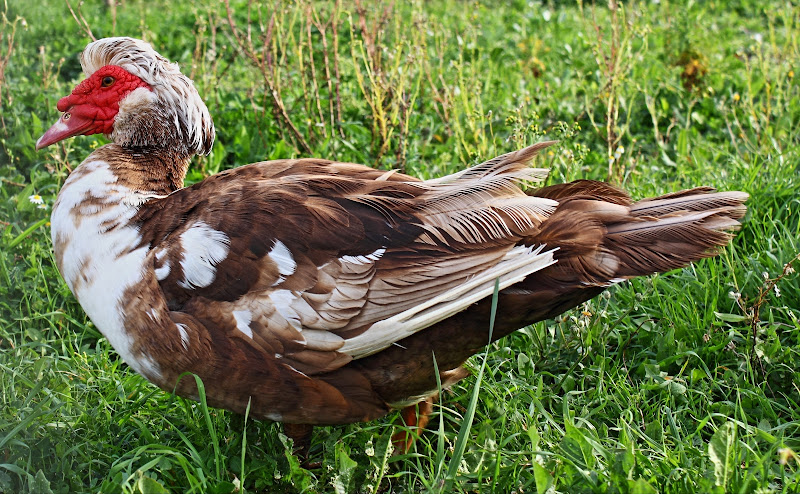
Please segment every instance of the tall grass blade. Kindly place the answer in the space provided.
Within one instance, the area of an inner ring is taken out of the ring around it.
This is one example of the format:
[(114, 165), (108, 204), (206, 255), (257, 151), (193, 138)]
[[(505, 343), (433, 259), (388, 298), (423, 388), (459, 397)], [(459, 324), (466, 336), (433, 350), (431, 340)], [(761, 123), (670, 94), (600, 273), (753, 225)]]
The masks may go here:
[(489, 350), (488, 346), (492, 340), (498, 300), (499, 288), (499, 279), (497, 279), (492, 297), (489, 331), (489, 338), (473, 391), (454, 447), (454, 451), (449, 465), (445, 487), (445, 492), (452, 492), (452, 484), (456, 478), (466, 447), (467, 439), (473, 422), (479, 396), (480, 390)]

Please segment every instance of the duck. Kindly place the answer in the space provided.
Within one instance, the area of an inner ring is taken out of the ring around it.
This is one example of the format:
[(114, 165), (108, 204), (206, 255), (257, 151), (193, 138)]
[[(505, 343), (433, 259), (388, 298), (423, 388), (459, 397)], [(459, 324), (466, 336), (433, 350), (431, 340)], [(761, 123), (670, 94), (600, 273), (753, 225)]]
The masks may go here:
[[(216, 133), (211, 115), (191, 80), (147, 42), (125, 36), (92, 41), (79, 56), (86, 78), (56, 104), (61, 116), (36, 142), (37, 150), (77, 135), (104, 134), (110, 142), (92, 151), (65, 179), (51, 212), (51, 232), (55, 261), (63, 279), (90, 319), (129, 367), (161, 389), (194, 400), (201, 399), (196, 380), (183, 377), (191, 372), (203, 382), (207, 404), (262, 420), (281, 421), (300, 454), (307, 454), (313, 427), (374, 421), (398, 409), (408, 425), (423, 429), (438, 391), (466, 378), (465, 361), (491, 341), (502, 338), (523, 327), (556, 316), (631, 278), (670, 271), (716, 254), (729, 243), (746, 212), (747, 193), (699, 187), (635, 201), (623, 190), (604, 182), (585, 180), (542, 186), (548, 170), (531, 166), (536, 154), (555, 142), (542, 142), (498, 156), (450, 175), (424, 181), (402, 173), (325, 159), (305, 158), (258, 162), (226, 170), (185, 188), (184, 181), (193, 156), (210, 154)], [(395, 440), (400, 449), (411, 447), (408, 435)]]

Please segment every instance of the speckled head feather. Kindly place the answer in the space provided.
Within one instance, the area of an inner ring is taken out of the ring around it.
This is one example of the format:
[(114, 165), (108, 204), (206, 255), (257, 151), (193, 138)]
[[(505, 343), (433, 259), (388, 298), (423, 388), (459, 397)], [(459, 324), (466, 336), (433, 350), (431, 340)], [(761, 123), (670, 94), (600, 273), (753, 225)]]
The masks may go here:
[(187, 152), (203, 155), (208, 154), (211, 150), (215, 136), (215, 130), (209, 111), (197, 91), (191, 79), (181, 73), (177, 64), (171, 62), (155, 51), (149, 43), (128, 37), (115, 37), (101, 39), (89, 44), (82, 53), (80, 59), (84, 73), (89, 76), (102, 67), (108, 65), (117, 65), (146, 82), (159, 102), (155, 103), (173, 118), (165, 118), (166, 124), (175, 127), (166, 130), (174, 130), (179, 141), (187, 146)]

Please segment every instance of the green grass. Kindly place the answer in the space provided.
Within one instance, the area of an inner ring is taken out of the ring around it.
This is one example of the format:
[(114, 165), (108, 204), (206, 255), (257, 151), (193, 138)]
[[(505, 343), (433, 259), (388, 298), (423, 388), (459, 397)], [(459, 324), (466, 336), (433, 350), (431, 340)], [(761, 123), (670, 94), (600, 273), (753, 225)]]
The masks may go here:
[(66, 176), (104, 138), (83, 136), (37, 154), (33, 142), (57, 118), (56, 103), (81, 77), (77, 55), (89, 40), (62, 2), (4, 2), (0, 61), (0, 493), (153, 492), (482, 492), (727, 493), (800, 492), (800, 291), (797, 275), (783, 270), (800, 250), (800, 88), (800, 8), (787, 2), (643, 2), (618, 7), (562, 2), (399, 2), (385, 11), (372, 6), (361, 13), (353, 3), (271, 3), (260, 9), (241, 0), (231, 2), (232, 30), (224, 4), (208, 2), (124, 1), (114, 9), (102, 0), (85, 0), (80, 11), (95, 36), (142, 35), (193, 76), (215, 119), (219, 135), (212, 156), (197, 160), (187, 180), (191, 183), (219, 170), (259, 160), (312, 155), (402, 169), (421, 177), (438, 176), (547, 137), (562, 140), (540, 163), (552, 169), (551, 181), (610, 178), (639, 197), (700, 185), (750, 192), (749, 213), (736, 239), (718, 257), (678, 271), (628, 282), (562, 317), (520, 330), (469, 362), (479, 374), (446, 392), (429, 429), (409, 456), (388, 455), (395, 415), (373, 423), (317, 429), (311, 454), (323, 467), (311, 472), (300, 467), (279, 427), (177, 398), (152, 387), (120, 361), (71, 296), (54, 266), (46, 215), (28, 197), (38, 193), (49, 208)]

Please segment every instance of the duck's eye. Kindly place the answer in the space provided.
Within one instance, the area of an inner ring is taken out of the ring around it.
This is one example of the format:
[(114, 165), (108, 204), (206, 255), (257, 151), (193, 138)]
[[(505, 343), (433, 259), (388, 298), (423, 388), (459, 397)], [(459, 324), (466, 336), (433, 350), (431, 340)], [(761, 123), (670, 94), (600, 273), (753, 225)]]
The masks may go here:
[(111, 76), (107, 76), (102, 79), (102, 87), (108, 87), (112, 85), (114, 83), (115, 79)]

